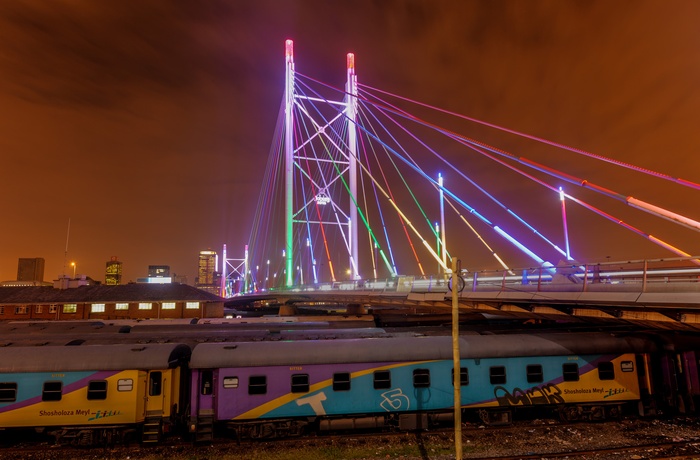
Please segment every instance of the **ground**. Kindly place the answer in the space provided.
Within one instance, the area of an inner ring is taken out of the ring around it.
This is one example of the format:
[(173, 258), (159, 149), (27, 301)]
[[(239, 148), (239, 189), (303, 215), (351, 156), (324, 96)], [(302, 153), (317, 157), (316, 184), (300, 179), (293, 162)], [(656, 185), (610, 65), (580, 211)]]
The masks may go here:
[[(568, 453), (559, 458), (608, 460), (643, 459), (682, 454), (687, 458), (700, 458), (700, 448), (696, 447), (700, 439), (700, 422), (693, 418), (678, 418), (671, 420), (639, 420), (629, 419), (615, 422), (563, 425), (544, 420), (494, 430), (476, 426), (466, 426), (463, 435), (463, 458), (480, 459), (514, 456), (534, 456), (529, 458), (554, 458), (559, 454)], [(449, 432), (435, 433), (415, 433), (376, 437), (353, 435), (329, 437), (318, 437), (272, 442), (214, 444), (196, 447), (184, 444), (149, 447), (66, 450), (46, 445), (42, 449), (29, 452), (8, 449), (0, 453), (3, 460), (17, 460), (21, 459), (44, 460), (74, 459), (135, 460), (279, 460), (294, 459), (317, 460), (380, 460), (392, 459), (415, 460), (446, 460), (455, 458), (454, 435)], [(598, 454), (575, 454), (579, 450), (612, 449)], [(666, 447), (653, 446), (662, 442)], [(633, 446), (647, 446), (633, 450)]]

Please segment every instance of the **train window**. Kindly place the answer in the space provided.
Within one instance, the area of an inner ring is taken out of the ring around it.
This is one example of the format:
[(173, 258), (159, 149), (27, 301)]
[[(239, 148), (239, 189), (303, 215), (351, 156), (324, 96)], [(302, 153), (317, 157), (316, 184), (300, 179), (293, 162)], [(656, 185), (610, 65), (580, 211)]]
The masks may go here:
[(577, 363), (563, 363), (562, 366), (563, 381), (579, 381), (579, 368)]
[(162, 372), (158, 371), (154, 371), (149, 373), (149, 396), (157, 396), (161, 395), (162, 389)]
[(201, 372), (200, 387), (200, 395), (208, 395), (212, 394), (213, 390), (213, 372), (210, 370), (205, 370)]
[[(465, 386), (469, 384), (469, 378), (468, 369), (464, 367), (460, 367), (460, 386)], [(451, 382), (453, 386), (454, 384), (454, 368), (452, 368), (451, 373)]]
[(223, 387), (226, 389), (231, 389), (238, 388), (239, 382), (239, 381), (238, 377), (224, 377), (223, 382)]
[(526, 365), (527, 383), (538, 383), (543, 382), (543, 370), (541, 365)]
[(62, 398), (62, 381), (47, 381), (49, 382), (44, 382), (43, 386), (42, 397), (42, 401), (60, 401)]
[(0, 382), (0, 402), (12, 402), (16, 401), (17, 387), (17, 383), (11, 382)]
[(291, 393), (305, 393), (309, 391), (309, 378), (308, 374), (293, 374), (291, 377)]
[(248, 394), (255, 395), (266, 394), (267, 388), (266, 376), (249, 376)]
[(506, 383), (506, 370), (505, 366), (493, 366), (489, 368), (490, 374), (490, 383), (496, 385), (502, 385)]
[(349, 391), (351, 387), (350, 373), (334, 373), (333, 376), (333, 391)]
[(413, 386), (417, 388), (424, 388), (430, 386), (430, 373), (429, 369), (415, 369), (413, 372)]
[(600, 362), (598, 365), (598, 375), (600, 380), (614, 380), (615, 375), (614, 372), (614, 367), (612, 362)]
[(117, 383), (117, 391), (121, 392), (132, 391), (133, 389), (133, 379), (119, 379)]
[(389, 370), (374, 371), (374, 389), (387, 389), (391, 388), (391, 374)]
[(107, 380), (99, 380), (97, 381), (91, 381), (88, 383), (87, 396), (88, 400), (107, 400)]
[(632, 361), (624, 361), (622, 362), (621, 363), (621, 371), (624, 372), (634, 372), (634, 365)]

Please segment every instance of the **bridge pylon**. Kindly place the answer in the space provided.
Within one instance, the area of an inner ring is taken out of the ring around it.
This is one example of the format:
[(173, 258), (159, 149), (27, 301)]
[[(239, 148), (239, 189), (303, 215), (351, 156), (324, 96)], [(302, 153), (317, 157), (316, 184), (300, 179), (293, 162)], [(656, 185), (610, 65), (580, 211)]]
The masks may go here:
[[(305, 284), (302, 262), (295, 268), (295, 260), (302, 260), (302, 255), (310, 261), (311, 273), (307, 272), (306, 283), (319, 283), (319, 271), (315, 255), (316, 245), (324, 245), (326, 250), (320, 250), (327, 258), (327, 269), (332, 281), (336, 281), (345, 267), (333, 267), (325, 234), (326, 228), (336, 227), (341, 235), (348, 253), (348, 268), (346, 273), (354, 280), (360, 279), (360, 271), (358, 263), (358, 245), (357, 142), (356, 124), (357, 110), (357, 82), (353, 53), (347, 54), (347, 78), (344, 101), (334, 101), (297, 92), (292, 39), (285, 42), (285, 61), (286, 65), (284, 126), (285, 224), (285, 283), (288, 287), (295, 284), (295, 274), (299, 274), (300, 284)], [(307, 107), (306, 102), (321, 102), (342, 108), (325, 119), (320, 109)], [(321, 239), (312, 236), (311, 226), (320, 227)], [(304, 246), (302, 235), (307, 235)]]

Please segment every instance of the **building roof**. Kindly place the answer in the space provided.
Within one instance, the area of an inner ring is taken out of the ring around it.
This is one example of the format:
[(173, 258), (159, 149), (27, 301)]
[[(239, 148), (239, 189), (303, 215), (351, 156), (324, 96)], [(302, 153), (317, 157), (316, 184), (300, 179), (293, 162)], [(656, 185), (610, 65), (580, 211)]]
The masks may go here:
[(48, 304), (97, 302), (104, 303), (118, 302), (157, 301), (181, 301), (222, 302), (223, 298), (192, 286), (181, 284), (147, 284), (133, 283), (124, 285), (87, 285), (66, 289), (59, 289), (49, 286), (14, 286), (0, 287), (0, 304)]

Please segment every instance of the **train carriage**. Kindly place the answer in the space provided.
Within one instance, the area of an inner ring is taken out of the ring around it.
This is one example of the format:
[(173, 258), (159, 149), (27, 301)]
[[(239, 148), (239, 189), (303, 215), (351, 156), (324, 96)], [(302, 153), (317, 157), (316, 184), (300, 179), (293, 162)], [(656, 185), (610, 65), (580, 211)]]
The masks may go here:
[[(451, 421), (453, 403), (452, 342), (450, 337), (400, 337), (296, 342), (200, 344), (194, 349), (190, 365), (192, 372), (191, 420), (190, 429), (201, 440), (207, 439), (214, 423), (224, 422), (242, 435), (260, 437), (298, 434), (310, 425), (317, 429), (326, 430), (396, 426), (401, 429), (425, 428), (437, 421)], [(606, 334), (546, 335), (468, 335), (460, 338), (461, 405), (465, 409), (481, 410), (486, 422), (508, 422), (514, 409), (539, 406), (557, 407), (567, 419), (599, 418), (618, 414), (623, 404), (640, 400), (639, 368), (635, 353), (652, 353), (656, 348), (649, 340), (615, 337)]]
[(184, 408), (180, 400), (182, 387), (181, 372), (191, 353), (190, 347), (182, 344), (116, 344), (110, 345), (26, 347), (0, 347), (0, 429), (31, 427), (53, 436), (59, 441), (67, 441), (81, 445), (114, 442), (140, 434), (143, 441), (158, 441), (162, 432), (168, 428)]

